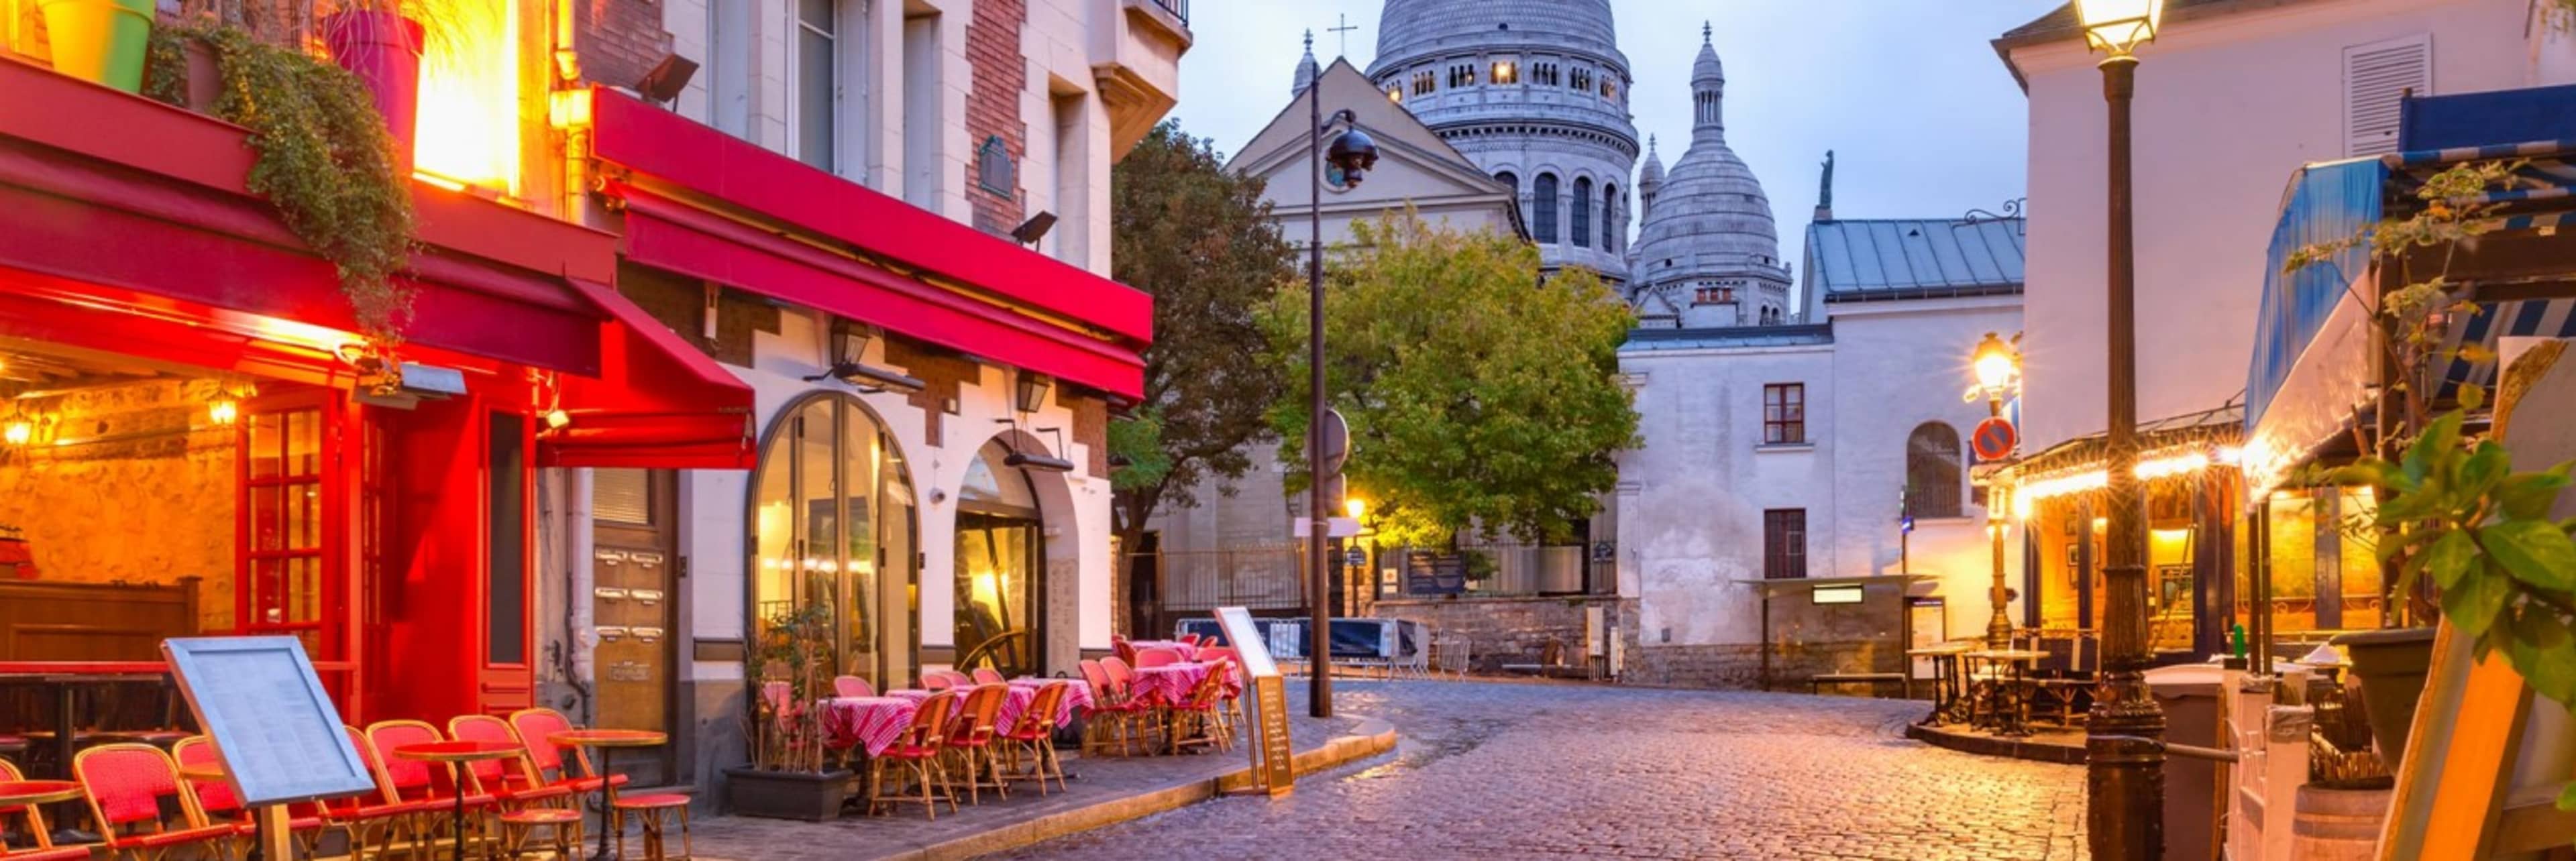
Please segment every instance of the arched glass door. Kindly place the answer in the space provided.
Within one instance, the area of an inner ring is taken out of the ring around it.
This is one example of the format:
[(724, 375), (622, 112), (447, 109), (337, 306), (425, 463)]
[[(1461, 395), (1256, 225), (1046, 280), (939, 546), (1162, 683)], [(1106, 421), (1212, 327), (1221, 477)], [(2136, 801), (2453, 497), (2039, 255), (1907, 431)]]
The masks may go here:
[(1007, 676), (1034, 675), (1040, 670), (1041, 608), (1035, 597), (1041, 593), (1042, 532), (1037, 497), (1024, 471), (1004, 464), (1010, 450), (998, 442), (987, 442), (970, 465), (961, 487), (955, 549), (955, 645), (959, 670), (990, 666)]
[[(907, 468), (881, 422), (856, 398), (840, 393), (816, 393), (789, 405), (775, 422), (764, 445), (752, 502), (752, 623), (761, 632), (799, 615), (820, 615), (835, 641), (824, 674), (862, 676), (881, 689), (910, 683), (917, 663), (917, 515)], [(756, 668), (765, 677), (779, 668)]]

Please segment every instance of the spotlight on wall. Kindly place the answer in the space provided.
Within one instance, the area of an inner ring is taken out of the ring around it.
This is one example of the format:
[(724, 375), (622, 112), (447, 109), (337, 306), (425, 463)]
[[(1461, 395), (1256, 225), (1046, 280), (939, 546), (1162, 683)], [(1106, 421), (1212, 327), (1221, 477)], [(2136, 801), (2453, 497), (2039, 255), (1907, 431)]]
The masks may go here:
[(1028, 219), (1009, 234), (1020, 244), (1034, 247), (1051, 229), (1058, 219), (1051, 211), (1041, 211)]
[(546, 410), (542, 420), (550, 431), (559, 431), (572, 424), (572, 418), (566, 411), (560, 408)]
[(1009, 467), (1029, 469), (1042, 471), (1070, 473), (1076, 466), (1068, 460), (1047, 455), (1012, 452), (1005, 457), (1004, 464)]
[(675, 54), (668, 54), (634, 86), (640, 96), (653, 104), (664, 105), (676, 99), (685, 88), (699, 67), (697, 62)]
[(238, 417), (238, 402), (228, 395), (218, 397), (209, 403), (209, 417), (212, 424), (228, 426), (234, 424)]

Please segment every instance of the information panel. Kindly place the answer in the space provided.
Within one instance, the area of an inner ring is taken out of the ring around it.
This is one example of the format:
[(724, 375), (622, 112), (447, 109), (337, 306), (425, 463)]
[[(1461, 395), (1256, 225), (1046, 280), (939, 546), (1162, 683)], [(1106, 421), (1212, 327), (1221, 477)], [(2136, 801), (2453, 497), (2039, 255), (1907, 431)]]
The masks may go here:
[(1270, 795), (1283, 795), (1293, 791), (1295, 774), (1283, 683), (1275, 661), (1248, 610), (1242, 607), (1222, 607), (1214, 612), (1241, 661), (1253, 702), (1251, 715), (1256, 737), (1248, 747), (1255, 777), (1266, 785)]
[(256, 807), (375, 792), (376, 782), (346, 735), (340, 714), (323, 687), (299, 639), (291, 636), (169, 638), (161, 648), (193, 713), (212, 740), (232, 789), (246, 806)]

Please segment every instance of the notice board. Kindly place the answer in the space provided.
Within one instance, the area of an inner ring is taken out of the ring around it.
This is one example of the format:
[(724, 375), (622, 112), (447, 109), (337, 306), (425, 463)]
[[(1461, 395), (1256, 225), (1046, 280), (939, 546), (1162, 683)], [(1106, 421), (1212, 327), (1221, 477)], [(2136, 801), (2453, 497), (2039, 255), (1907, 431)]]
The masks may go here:
[(162, 642), (163, 653), (194, 715), (213, 741), (231, 787), (246, 806), (256, 807), (361, 794), (378, 790), (374, 778), (347, 736), (339, 711), (323, 687), (300, 640), (291, 636), (173, 638)]
[(1263, 783), (1272, 796), (1289, 794), (1294, 786), (1294, 764), (1284, 692), (1284, 684), (1274, 660), (1246, 607), (1224, 607), (1216, 610), (1216, 616), (1240, 658), (1253, 701), (1251, 714), (1255, 735), (1254, 743), (1248, 746), (1255, 778)]

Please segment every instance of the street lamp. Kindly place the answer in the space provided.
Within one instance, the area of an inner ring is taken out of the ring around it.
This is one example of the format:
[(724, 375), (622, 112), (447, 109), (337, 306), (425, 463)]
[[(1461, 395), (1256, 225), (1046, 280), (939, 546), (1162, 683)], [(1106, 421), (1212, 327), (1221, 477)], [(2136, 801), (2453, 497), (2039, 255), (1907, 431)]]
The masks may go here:
[[(1999, 483), (1990, 485), (1987, 509), (1991, 548), (1990, 619), (1986, 637), (1989, 650), (2005, 650), (2011, 647), (2012, 625), (2009, 616), (2009, 592), (2006, 583), (2005, 551), (2006, 515), (2009, 498), (2008, 491)], [(1971, 365), (1977, 388), (1970, 394), (1983, 393), (1989, 403), (1991, 419), (2001, 419), (2004, 402), (2019, 382), (2020, 358), (2017, 348), (2019, 333), (2008, 343), (1995, 332), (1987, 332), (1972, 354)]]
[(2075, 0), (2089, 46), (2108, 55), (2100, 64), (2108, 106), (2106, 318), (2106, 460), (2105, 611), (2101, 626), (2102, 670), (2087, 723), (2087, 824), (2092, 857), (2106, 861), (2161, 858), (2164, 846), (2162, 827), (2164, 715), (2144, 682), (2148, 619), (2145, 572), (2144, 500), (2136, 474), (2136, 372), (2130, 111), (2137, 63), (2134, 48), (2155, 38), (2163, 0)]
[(1335, 112), (1334, 119), (1347, 127), (1325, 147), (1320, 88), (1310, 85), (1305, 95), (1310, 105), (1310, 173), (1309, 360), (1310, 407), (1307, 438), (1309, 472), (1308, 547), (1310, 623), (1310, 715), (1320, 718), (1331, 717), (1329, 642), (1331, 566), (1327, 557), (1328, 514), (1325, 430), (1327, 404), (1324, 347), (1325, 304), (1321, 231), (1321, 200), (1327, 161), (1341, 175), (1337, 188), (1355, 188), (1379, 158), (1372, 140), (1357, 129), (1355, 114), (1346, 109)]

